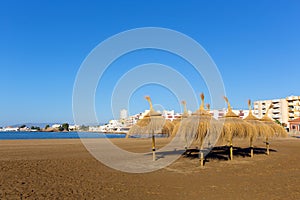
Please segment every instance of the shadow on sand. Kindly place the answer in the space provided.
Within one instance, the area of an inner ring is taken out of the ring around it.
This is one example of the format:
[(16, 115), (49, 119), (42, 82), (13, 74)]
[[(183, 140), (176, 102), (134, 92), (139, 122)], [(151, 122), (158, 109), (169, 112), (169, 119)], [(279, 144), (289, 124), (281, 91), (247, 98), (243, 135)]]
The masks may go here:
[[(215, 146), (209, 153), (207, 149), (202, 150), (205, 156), (205, 163), (211, 161), (209, 160), (214, 160), (225, 161), (229, 160), (229, 152), (230, 146)], [(169, 155), (182, 155), (187, 158), (192, 159), (199, 159), (199, 149), (197, 148), (189, 148), (191, 149), (183, 150), (178, 150), (174, 149), (173, 151), (167, 151), (161, 152), (157, 151), (156, 153), (156, 157), (157, 159), (161, 159)], [(245, 148), (237, 147), (233, 147), (233, 151), (234, 157), (250, 157), (250, 153), (251, 149), (250, 147)], [(266, 148), (253, 147), (253, 151), (254, 155), (259, 155), (266, 154)], [(277, 152), (277, 151), (273, 149), (269, 149), (270, 152)], [(152, 153), (149, 153), (145, 155), (152, 155)]]
[[(218, 147), (214, 147), (211, 151), (207, 153), (208, 150), (204, 149), (203, 152), (203, 153), (208, 155), (205, 156), (205, 162), (209, 162), (209, 160), (221, 160), (219, 161), (229, 160), (229, 152), (230, 146), (216, 146)], [(250, 147), (245, 148), (237, 147), (233, 147), (233, 153), (234, 157), (250, 157), (250, 153), (251, 149)], [(184, 152), (183, 156), (191, 159), (199, 159), (199, 149), (195, 148), (191, 148), (193, 149), (187, 149), (186, 152)], [(254, 156), (257, 155), (266, 154), (266, 150), (265, 148), (261, 148), (255, 147), (253, 148)], [(270, 152), (277, 152), (276, 150), (272, 149), (270, 149)]]

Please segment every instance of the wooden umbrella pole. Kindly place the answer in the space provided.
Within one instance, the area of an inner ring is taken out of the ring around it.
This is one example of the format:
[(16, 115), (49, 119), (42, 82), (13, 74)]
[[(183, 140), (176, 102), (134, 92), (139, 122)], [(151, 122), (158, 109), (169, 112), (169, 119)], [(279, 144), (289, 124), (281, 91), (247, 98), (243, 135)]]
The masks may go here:
[(156, 152), (155, 145), (155, 137), (153, 133), (152, 138), (152, 149), (153, 157), (153, 161), (157, 160), (156, 159), (155, 150)]
[(185, 153), (187, 153), (188, 145), (187, 139), (185, 137)]
[(252, 159), (254, 156), (253, 143), (253, 138), (250, 138), (250, 155)]
[(268, 137), (266, 137), (266, 154), (269, 155), (270, 154), (269, 149), (270, 144), (269, 146), (269, 144)]
[(201, 147), (199, 152), (200, 154), (200, 165), (201, 167), (204, 166), (204, 160), (203, 147)]
[(233, 148), (232, 139), (230, 142), (230, 160), (233, 160)]

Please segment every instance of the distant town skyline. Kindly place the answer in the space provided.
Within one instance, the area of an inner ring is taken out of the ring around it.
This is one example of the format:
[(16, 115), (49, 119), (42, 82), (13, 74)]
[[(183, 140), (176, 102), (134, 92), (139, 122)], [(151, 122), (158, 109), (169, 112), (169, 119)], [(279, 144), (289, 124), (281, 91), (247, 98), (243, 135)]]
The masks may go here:
[[(236, 0), (228, 1), (163, 1), (155, 0), (150, 2), (126, 1), (119, 1), (115, 0), (107, 2), (97, 1), (88, 2), (82, 1), (71, 2), (57, 1), (33, 1), (6, 1), (0, 3), (0, 24), (1, 28), (0, 43), (0, 89), (1, 93), (0, 116), (0, 126), (34, 122), (64, 122), (73, 123), (72, 102), (73, 87), (79, 69), (86, 56), (101, 42), (115, 34), (131, 29), (143, 27), (161, 27), (175, 30), (187, 35), (202, 45), (217, 65), (221, 75), (227, 95), (233, 107), (237, 109), (247, 109), (247, 100), (277, 99), (300, 94), (298, 83), (300, 71), (300, 20), (300, 1), (240, 1)], [(209, 91), (203, 79), (186, 60), (166, 52), (153, 50), (143, 50), (130, 53), (121, 57), (112, 64), (99, 83), (99, 87), (95, 93), (95, 106), (99, 122), (105, 122), (115, 117), (110, 99), (115, 85), (122, 76), (129, 70), (139, 65), (147, 63), (159, 63), (167, 65), (182, 74), (187, 78), (196, 94), (199, 102), (199, 94), (204, 91), (208, 104), (211, 100)], [(173, 109), (177, 112), (181, 112), (180, 100), (186, 100), (189, 111), (197, 109), (197, 105), (191, 105), (189, 96), (184, 99), (177, 99), (175, 94), (162, 86), (154, 84), (149, 84), (137, 88), (128, 101), (126, 109), (129, 115), (148, 109), (148, 104), (144, 99), (144, 95), (150, 95), (157, 108)], [(164, 73), (156, 75), (164, 77)], [(116, 108), (117, 116), (120, 110)]]

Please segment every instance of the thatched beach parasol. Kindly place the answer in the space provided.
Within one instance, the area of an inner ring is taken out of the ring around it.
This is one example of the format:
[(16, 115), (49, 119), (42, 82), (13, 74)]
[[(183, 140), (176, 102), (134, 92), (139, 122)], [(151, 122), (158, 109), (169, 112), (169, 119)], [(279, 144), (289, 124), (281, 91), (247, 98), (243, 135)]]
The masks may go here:
[(135, 125), (134, 124), (130, 130), (129, 129), (128, 135), (147, 135), (152, 137), (152, 146), (153, 158), (154, 162), (156, 160), (155, 151), (156, 151), (155, 146), (155, 134), (164, 134), (168, 136), (172, 133), (174, 125), (168, 120), (167, 120), (163, 118), (161, 113), (156, 112), (153, 108), (151, 98), (148, 96), (145, 97), (149, 103), (150, 107), (150, 111), (145, 115), (143, 119), (139, 120)]
[(179, 137), (183, 137), (186, 142), (186, 148), (191, 145), (189, 144), (195, 143), (200, 146), (199, 156), (200, 158), (200, 165), (203, 166), (204, 162), (203, 146), (203, 142), (206, 136), (210, 133), (216, 132), (218, 131), (216, 121), (208, 112), (204, 110), (204, 95), (203, 93), (199, 96), (201, 96), (201, 103), (200, 108), (189, 117), (186, 119), (182, 120), (180, 124), (179, 124), (175, 127), (174, 132), (178, 133)]
[(206, 105), (208, 113), (210, 110), (210, 104), (207, 103)]
[[(255, 127), (257, 134), (258, 137), (264, 137), (266, 138), (272, 135), (273, 131), (269, 126), (263, 123), (256, 117), (252, 114), (251, 102), (250, 98), (248, 101), (249, 113), (247, 117), (244, 120), (251, 124)], [(250, 156), (253, 157), (253, 146), (254, 134), (251, 138), (250, 136), (250, 150), (251, 148)]]
[(230, 104), (227, 97), (224, 97), (225, 100), (228, 106), (228, 110), (225, 116), (226, 117), (221, 118), (220, 121), (224, 121), (223, 126), (221, 137), (225, 139), (230, 143), (230, 160), (233, 160), (233, 138), (237, 137), (242, 138), (248, 138), (253, 137), (256, 133), (256, 131), (254, 127), (249, 123), (243, 120), (237, 115), (232, 111)]
[(268, 156), (270, 152), (269, 151), (270, 144), (269, 143), (269, 138), (273, 136), (280, 137), (286, 137), (287, 135), (287, 133), (283, 127), (276, 123), (270, 118), (268, 117), (268, 113), (271, 108), (273, 108), (273, 107), (272, 103), (268, 108), (265, 114), (260, 120), (262, 122), (270, 127), (272, 131), (270, 135), (266, 136), (266, 153)]
[(182, 103), (184, 110), (182, 115), (180, 115), (182, 116), (178, 118), (173, 120), (174, 127), (183, 120), (189, 117), (189, 114), (187, 110), (186, 103), (184, 100), (180, 103)]

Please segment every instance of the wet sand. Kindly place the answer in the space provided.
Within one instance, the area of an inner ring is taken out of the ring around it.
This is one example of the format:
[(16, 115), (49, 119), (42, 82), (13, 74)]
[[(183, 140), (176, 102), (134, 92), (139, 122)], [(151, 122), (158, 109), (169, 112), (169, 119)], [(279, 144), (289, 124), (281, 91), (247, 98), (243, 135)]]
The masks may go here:
[[(192, 156), (188, 157), (183, 156), (171, 165), (163, 169), (153, 172), (141, 174), (134, 174), (126, 173), (109, 168), (91, 156), (79, 140), (71, 140), (67, 139), (59, 140), (14, 140), (0, 141), (0, 199), (142, 199), (146, 200), (161, 199), (278, 199), (300, 199), (300, 139), (287, 138), (271, 140), (271, 154), (268, 156), (263, 153), (263, 141), (255, 141), (256, 153), (253, 158), (248, 157), (246, 149), (248, 142), (236, 140), (235, 144), (243, 149), (235, 149), (235, 156), (233, 161), (228, 161), (226, 153), (221, 149), (215, 150), (213, 154), (209, 155), (203, 168), (199, 167), (199, 160)], [(138, 152), (147, 152), (151, 147), (151, 139), (111, 139), (115, 144), (127, 150)], [(166, 139), (157, 139), (158, 148), (169, 142)]]

